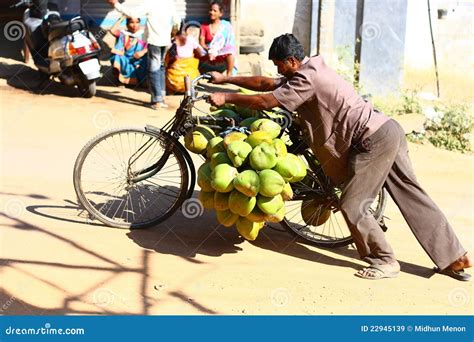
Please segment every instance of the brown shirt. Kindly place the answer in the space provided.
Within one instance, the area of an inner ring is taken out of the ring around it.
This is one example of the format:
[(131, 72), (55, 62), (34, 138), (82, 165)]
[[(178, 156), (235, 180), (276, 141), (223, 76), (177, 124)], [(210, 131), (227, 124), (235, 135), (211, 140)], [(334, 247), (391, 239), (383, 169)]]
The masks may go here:
[(368, 137), (390, 119), (374, 109), (370, 103), (364, 101), (356, 92), (351, 84), (346, 81), (333, 70), (327, 66), (321, 56), (315, 56), (310, 58), (305, 57), (300, 68), (293, 77), (285, 82), (278, 88), (272, 92), (278, 102), (289, 111), (297, 111), (300, 118), (303, 133), (316, 156), (320, 162), (326, 174), (337, 184), (341, 183), (346, 179), (348, 154), (352, 144)]

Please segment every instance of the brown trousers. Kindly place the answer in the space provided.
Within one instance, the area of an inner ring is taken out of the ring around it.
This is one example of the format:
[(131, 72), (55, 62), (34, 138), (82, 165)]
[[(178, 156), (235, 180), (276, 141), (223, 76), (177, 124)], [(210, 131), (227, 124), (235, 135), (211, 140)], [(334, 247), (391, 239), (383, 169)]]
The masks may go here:
[(389, 120), (383, 126), (357, 146), (353, 147), (350, 154), (348, 168), (349, 179), (344, 186), (341, 201), (341, 210), (346, 220), (358, 251), (361, 258), (371, 264), (382, 264), (396, 261), (392, 248), (386, 240), (384, 233), (368, 209), (382, 187), (385, 187), (396, 204), (418, 241), (432, 260), (440, 269), (444, 269), (466, 252), (461, 245), (452, 228), (443, 214), (433, 201), (417, 182), (408, 154), (408, 147), (404, 132), (401, 126), (394, 120)]

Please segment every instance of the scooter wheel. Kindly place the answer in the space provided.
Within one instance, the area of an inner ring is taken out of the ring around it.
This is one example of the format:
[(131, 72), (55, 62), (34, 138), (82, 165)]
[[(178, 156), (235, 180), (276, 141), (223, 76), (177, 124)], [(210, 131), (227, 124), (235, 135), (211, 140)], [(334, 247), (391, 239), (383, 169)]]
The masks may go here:
[(96, 92), (96, 83), (97, 82), (93, 81), (82, 80), (78, 82), (78, 88), (82, 97), (89, 98), (95, 96)]

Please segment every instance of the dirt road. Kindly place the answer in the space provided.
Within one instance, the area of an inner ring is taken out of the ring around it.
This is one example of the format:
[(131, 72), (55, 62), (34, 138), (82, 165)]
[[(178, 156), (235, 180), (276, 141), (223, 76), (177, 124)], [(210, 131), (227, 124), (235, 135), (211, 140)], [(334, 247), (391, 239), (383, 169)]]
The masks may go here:
[[(180, 100), (172, 97), (170, 111), (153, 111), (142, 106), (148, 99), (148, 94), (127, 89), (102, 86), (98, 87), (98, 96), (92, 99), (77, 98), (74, 91), (65, 91), (62, 86), (52, 84), (43, 91), (35, 88), (35, 72), (29, 67), (8, 59), (0, 59), (1, 157), (0, 248), (2, 289), (0, 299), (0, 309), (3, 314), (271, 314), (451, 314), (472, 314), (472, 283), (463, 283), (433, 273), (432, 263), (409, 230), (391, 201), (385, 214), (389, 217), (387, 235), (403, 268), (398, 279), (369, 281), (356, 278), (352, 274), (363, 265), (353, 248), (326, 250), (295, 242), (289, 234), (268, 229), (252, 244), (241, 239), (235, 230), (219, 226), (212, 213), (206, 212), (198, 219), (190, 220), (178, 212), (164, 224), (150, 230), (133, 232), (107, 228), (95, 222), (88, 224), (78, 213), (72, 181), (73, 164), (80, 149), (93, 136), (110, 127), (150, 123), (159, 126), (169, 119)], [(466, 248), (471, 251), (473, 246), (473, 157), (418, 145), (410, 144), (411, 156), (420, 181), (447, 215)], [(403, 125), (411, 124), (411, 117), (399, 118)]]

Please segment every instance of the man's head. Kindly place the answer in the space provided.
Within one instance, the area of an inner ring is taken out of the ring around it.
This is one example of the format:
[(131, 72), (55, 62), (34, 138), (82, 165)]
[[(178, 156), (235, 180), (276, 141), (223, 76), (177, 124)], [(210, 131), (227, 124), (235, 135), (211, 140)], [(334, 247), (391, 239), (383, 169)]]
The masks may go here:
[(299, 68), (305, 56), (303, 47), (293, 34), (284, 34), (274, 39), (269, 51), (269, 58), (277, 67), (279, 73), (287, 78), (291, 78)]

